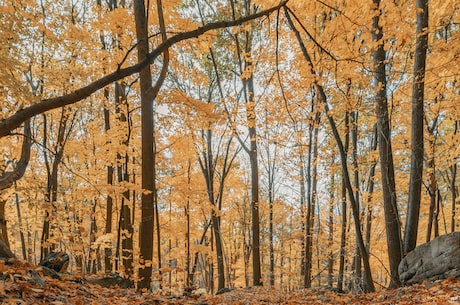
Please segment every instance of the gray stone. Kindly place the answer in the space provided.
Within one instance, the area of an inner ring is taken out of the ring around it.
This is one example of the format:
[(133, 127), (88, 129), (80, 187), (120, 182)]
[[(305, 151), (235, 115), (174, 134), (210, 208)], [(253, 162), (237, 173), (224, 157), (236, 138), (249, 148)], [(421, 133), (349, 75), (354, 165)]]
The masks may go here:
[(401, 262), (398, 269), (401, 282), (405, 285), (420, 283), (426, 280), (430, 281), (454, 277), (460, 278), (460, 232), (455, 232), (446, 235), (440, 236), (429, 242), (419, 246), (405, 256)]

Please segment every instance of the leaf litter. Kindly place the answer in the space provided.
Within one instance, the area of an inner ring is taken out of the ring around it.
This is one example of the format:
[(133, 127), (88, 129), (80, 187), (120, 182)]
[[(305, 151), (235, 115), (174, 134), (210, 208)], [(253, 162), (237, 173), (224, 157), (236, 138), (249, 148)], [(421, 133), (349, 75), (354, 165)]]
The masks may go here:
[(324, 304), (353, 305), (362, 304), (409, 305), (422, 304), (455, 305), (460, 304), (460, 279), (452, 278), (419, 284), (392, 290), (383, 289), (379, 292), (364, 294), (340, 293), (326, 288), (304, 289), (287, 292), (277, 289), (262, 287), (236, 289), (220, 295), (208, 295), (176, 296), (157, 294), (145, 292), (143, 293), (137, 292), (133, 289), (115, 288), (107, 288), (92, 284), (79, 276), (63, 275), (61, 279), (57, 279), (42, 275), (38, 278), (34, 268), (25, 264), (18, 266), (2, 266), (0, 285), (0, 304), (48, 304), (57, 305), (64, 304), (87, 305), (105, 304), (142, 305), (155, 304), (212, 305), (224, 304), (233, 305), (258, 305), (281, 304), (288, 305), (311, 304)]

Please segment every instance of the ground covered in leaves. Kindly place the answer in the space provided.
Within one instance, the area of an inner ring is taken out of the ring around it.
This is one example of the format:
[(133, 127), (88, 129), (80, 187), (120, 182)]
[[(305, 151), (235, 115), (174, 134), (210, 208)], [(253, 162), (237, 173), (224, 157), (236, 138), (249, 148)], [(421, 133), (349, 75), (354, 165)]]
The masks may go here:
[(92, 284), (83, 279), (70, 276), (64, 276), (60, 279), (50, 277), (45, 275), (38, 269), (32, 269), (26, 266), (6, 266), (0, 263), (0, 304), (86, 304), (121, 304), (125, 305), (136, 304), (186, 304), (207, 305), (228, 304), (235, 305), (258, 304), (284, 304), (288, 305), (301, 304), (401, 304), (409, 305), (414, 304), (436, 304), (441, 305), (460, 304), (460, 279), (449, 279), (432, 283), (428, 282), (394, 290), (383, 290), (377, 293), (367, 294), (343, 294), (324, 289), (300, 290), (288, 293), (277, 290), (260, 287), (256, 288), (235, 290), (219, 295), (198, 295), (186, 297), (180, 296), (170, 296), (147, 293), (137, 293), (133, 290), (118, 288), (104, 288), (98, 285)]

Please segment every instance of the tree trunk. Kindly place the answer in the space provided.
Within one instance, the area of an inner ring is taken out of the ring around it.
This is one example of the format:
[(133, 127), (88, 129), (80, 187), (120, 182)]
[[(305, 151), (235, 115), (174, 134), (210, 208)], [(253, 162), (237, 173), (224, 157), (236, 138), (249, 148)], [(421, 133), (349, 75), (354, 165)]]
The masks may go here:
[(26, 247), (24, 234), (23, 229), (21, 212), (19, 196), (17, 190), (17, 185), (16, 180), (14, 183), (15, 193), (14, 193), (16, 209), (17, 213), (19, 229), (19, 233), (21, 242), (22, 255), (24, 260), (27, 260), (27, 251)]
[[(130, 191), (128, 189), (122, 193), (118, 235), (117, 252), (119, 252), (121, 247), (122, 262), (124, 267), (124, 274), (126, 279), (131, 280), (133, 273), (133, 228), (130, 198)], [(131, 129), (129, 124), (129, 111), (127, 98), (122, 84), (116, 81), (115, 85), (116, 113), (119, 114), (119, 118), (122, 128), (126, 128), (126, 137), (121, 144), (127, 148), (129, 147)], [(129, 183), (129, 157), (127, 153), (123, 156), (117, 153), (117, 160), (118, 182), (122, 182)], [(119, 254), (117, 255), (118, 262), (120, 260)], [(121, 239), (121, 246), (120, 243), (120, 237)]]
[[(156, 177), (154, 141), (153, 103), (166, 77), (169, 61), (169, 53), (167, 47), (163, 52), (164, 61), (160, 75), (154, 87), (152, 87), (152, 81), (150, 65), (146, 65), (140, 72), (141, 104), (142, 162), (142, 189), (144, 190), (142, 194), (142, 203), (140, 237), (140, 262), (138, 290), (150, 289), (152, 272), (153, 245), (154, 211), (156, 194)], [(139, 64), (148, 58), (149, 51), (147, 21), (145, 5), (143, 0), (134, 0), (134, 11), (136, 27), (138, 58)], [(157, 6), (162, 42), (167, 40), (161, 0), (157, 0)]]
[[(0, 191), (4, 190), (12, 186), (18, 180), (23, 177), (28, 165), (30, 158), (30, 154), (32, 142), (30, 124), (30, 120), (27, 120), (24, 125), (24, 138), (21, 152), (21, 156), (15, 167), (13, 171), (9, 172), (4, 172), (0, 177)], [(10, 258), (15, 256), (10, 249), (7, 230), (7, 221), (5, 215), (5, 207), (6, 201), (0, 199), (0, 232), (1, 230), (0, 239), (0, 257)]]
[(24, 174), (27, 168), (30, 158), (30, 154), (32, 142), (30, 126), (30, 120), (26, 120), (24, 124), (24, 138), (22, 146), (21, 154), (20, 158), (15, 167), (13, 171), (9, 172), (4, 172), (0, 177), (0, 191), (4, 190), (11, 187), (15, 181), (19, 180)]
[[(314, 213), (313, 208), (312, 183), (312, 157), (313, 129), (313, 125), (311, 120), (309, 124), (308, 135), (309, 140), (308, 143), (307, 157), (306, 172), (301, 174), (303, 174), (306, 176), (306, 199), (305, 222), (305, 242), (304, 275), (304, 283), (303, 281), (304, 288), (311, 288), (312, 266), (312, 255), (313, 213)], [(311, 110), (313, 113), (313, 105)]]
[[(324, 107), (324, 112), (327, 118), (339, 150), (340, 154), (342, 169), (345, 183), (352, 209), (356, 234), (357, 234), (357, 242), (362, 256), (364, 267), (364, 279), (363, 288), (365, 292), (372, 292), (376, 290), (373, 282), (369, 260), (369, 255), (366, 251), (362, 234), (360, 216), (353, 189), (351, 185), (343, 143), (341, 139), (335, 122), (331, 115), (326, 95), (322, 86), (315, 80), (313, 82), (314, 85), (320, 100)], [(288, 22), (291, 28), (294, 32), (301, 48), (303, 54), (310, 67), (310, 73), (315, 76), (314, 66), (312, 61), (304, 44), (299, 32), (294, 25), (287, 9), (285, 11)]]
[[(141, 107), (141, 112), (142, 154), (142, 203), (140, 233), (140, 263), (138, 289), (150, 289), (151, 285), (153, 249), (153, 232), (154, 214), (155, 170), (153, 139), (153, 98), (149, 93), (152, 88), (152, 82), (150, 66), (148, 65), (140, 71)], [(142, 62), (147, 57), (148, 51), (148, 36), (146, 14), (146, 10), (144, 4), (144, 0), (134, 0), (134, 11), (136, 27), (138, 58), (138, 62)]]
[(416, 46), (414, 56), (414, 77), (412, 97), (412, 118), (411, 165), (406, 223), (404, 234), (404, 253), (406, 254), (415, 248), (417, 240), (420, 209), (422, 178), (423, 168), (424, 142), (423, 138), (424, 128), (423, 122), (424, 118), (424, 85), (426, 61), (426, 56), (428, 45), (428, 0), (416, 0)]
[[(112, 233), (112, 227), (113, 205), (113, 200), (112, 196), (108, 193), (106, 201), (106, 217), (105, 230), (105, 234), (108, 235)], [(112, 265), (112, 247), (110, 243), (104, 247), (104, 263), (105, 273), (108, 274), (112, 273), (113, 266)], [(112, 187), (113, 181), (114, 169), (112, 165), (107, 165), (107, 185)], [(105, 127), (105, 131), (110, 130), (110, 113), (108, 108), (104, 108)], [(108, 99), (108, 90), (104, 90), (104, 94)]]
[(435, 163), (434, 152), (434, 140), (432, 144), (432, 154), (428, 163), (428, 169), (430, 174), (428, 191), (430, 199), (429, 211), (428, 218), (426, 235), (425, 242), (429, 242), (431, 239), (433, 223), (435, 218), (437, 199), (438, 188), (437, 184)]
[(247, 80), (248, 86), (248, 96), (249, 100), (246, 104), (246, 110), (248, 118), (250, 145), (250, 151), (249, 155), (251, 172), (251, 200), (252, 222), (252, 252), (253, 274), (253, 286), (262, 286), (261, 276), (260, 253), (260, 235), (259, 212), (259, 183), (257, 143), (257, 134), (255, 125), (255, 113), (253, 80), (252, 77)]
[[(275, 266), (274, 245), (274, 232), (273, 219), (274, 191), (275, 193), (274, 184), (274, 180), (275, 160), (272, 160), (269, 156), (268, 161), (268, 174), (269, 184), (268, 188), (269, 214), (269, 284), (272, 288), (275, 284)], [(272, 166), (273, 163), (273, 168)]]
[[(0, 177), (0, 191), (6, 190), (15, 184), (17, 180), (21, 179), (24, 175), (29, 164), (30, 156), (30, 151), (32, 144), (32, 134), (30, 128), (30, 120), (26, 120), (24, 124), (24, 139), (22, 142), (21, 156), (19, 160), (14, 167), (13, 171), (9, 172), (4, 171)], [(8, 235), (6, 223), (5, 210), (5, 206), (6, 202), (0, 199), (0, 232), (1, 230), (0, 239), (0, 249), (0, 253), (6, 258), (14, 257), (14, 255), (9, 248), (10, 246), (8, 239)]]
[[(355, 191), (355, 198), (358, 210), (360, 214), (362, 214), (361, 210), (360, 197), (359, 173), (358, 162), (358, 110), (353, 110), (350, 115), (350, 131), (352, 147), (352, 157), (353, 179), (353, 187)], [(359, 241), (356, 241), (354, 263), (355, 275), (356, 281), (354, 282), (358, 285), (357, 290), (361, 290), (362, 280), (362, 274), (361, 253), (358, 245)], [(361, 227), (362, 231), (365, 228)], [(351, 80), (350, 85), (351, 87)]]
[[(45, 195), (46, 208), (42, 231), (41, 248), (41, 260), (42, 260), (53, 251), (55, 244), (49, 244), (49, 240), (51, 236), (51, 221), (56, 215), (56, 210), (55, 203), (57, 199), (59, 166), (62, 161), (65, 143), (67, 138), (66, 133), (66, 129), (68, 120), (68, 116), (65, 112), (65, 108), (62, 107), (58, 130), (58, 133), (54, 149), (54, 157), (50, 168), (48, 161), (48, 151), (44, 152), (47, 169), (47, 189)], [(44, 133), (47, 133), (46, 126), (47, 122), (46, 115), (43, 115), (45, 128)], [(44, 141), (44, 147), (47, 148), (48, 144), (45, 136)]]
[[(341, 214), (342, 218), (341, 231), (340, 250), (339, 265), (338, 277), (337, 282), (337, 288), (339, 291), (343, 291), (344, 276), (345, 270), (346, 243), (347, 223), (347, 193), (344, 175), (342, 171), (341, 195), (342, 209)], [(347, 158), (348, 154), (350, 139), (349, 132), (346, 132), (344, 142), (344, 150), (345, 158)], [(349, 123), (349, 112), (346, 112), (345, 117), (344, 123), (348, 129)]]
[[(451, 176), (450, 186), (451, 198), (451, 229), (450, 227), (451, 232), (455, 232), (456, 228), (456, 206), (457, 194), (458, 194), (457, 190), (457, 186), (456, 182), (457, 178), (457, 163), (455, 162), (450, 166)], [(455, 121), (455, 126), (454, 135), (458, 133), (459, 127), (459, 121)]]
[(388, 106), (386, 91), (387, 86), (386, 75), (386, 53), (384, 49), (384, 44), (382, 27), (379, 23), (381, 13), (380, 8), (380, 0), (373, 0), (375, 7), (375, 15), (373, 18), (373, 23), (372, 32), (373, 40), (377, 45), (374, 50), (374, 79), (377, 90), (375, 95), (376, 101), (376, 106), (377, 122), (379, 138), (378, 138), (382, 186), (384, 202), (384, 210), (390, 270), (391, 279), (389, 287), (393, 288), (401, 286), (398, 274), (398, 266), (402, 258), (401, 238), (400, 236), (401, 232), (399, 216), (397, 207), (395, 183), (393, 159), (391, 143), (391, 134), (389, 121)]
[[(328, 227), (328, 238), (327, 247), (329, 250), (327, 262), (327, 268), (328, 274), (327, 279), (329, 289), (333, 287), (333, 280), (334, 258), (333, 248), (334, 234), (334, 215), (335, 193), (335, 174), (332, 169), (330, 174), (331, 180), (329, 190), (330, 197), (329, 200)], [(333, 164), (331, 161), (331, 165)]]
[[(23, 177), (27, 168), (30, 158), (31, 149), (32, 141), (31, 135), (30, 120), (26, 120), (24, 124), (24, 137), (22, 145), (21, 154), (20, 158), (11, 172), (3, 172), (0, 178), (0, 191), (7, 189), (14, 185), (16, 181)], [(11, 252), (8, 238), (6, 221), (5, 212), (5, 206), (6, 202), (0, 199), (0, 228), (1, 232), (0, 237), (0, 257), (11, 258), (15, 255)], [(19, 214), (19, 204), (18, 207), (18, 217), (20, 217)]]
[[(375, 169), (378, 161), (373, 159), (370, 166), (368, 179), (367, 186), (367, 205), (366, 228), (366, 243), (367, 251), (370, 252), (371, 231), (372, 217), (372, 211), (373, 209), (372, 200), (374, 192), (375, 180), (374, 175), (375, 177)], [(378, 125), (374, 124), (373, 129), (373, 133), (371, 141), (371, 148), (372, 152), (377, 151), (378, 141), (378, 137), (377, 126)]]

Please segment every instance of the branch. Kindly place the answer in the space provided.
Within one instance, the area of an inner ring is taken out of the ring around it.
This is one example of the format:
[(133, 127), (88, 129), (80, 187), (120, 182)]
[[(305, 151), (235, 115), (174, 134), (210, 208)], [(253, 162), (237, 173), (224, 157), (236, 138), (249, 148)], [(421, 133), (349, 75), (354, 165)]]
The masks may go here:
[(197, 38), (207, 32), (212, 30), (230, 27), (237, 26), (249, 21), (265, 16), (267, 16), (285, 6), (289, 0), (284, 0), (278, 5), (269, 9), (247, 16), (234, 20), (209, 23), (194, 30), (177, 34), (163, 42), (150, 52), (144, 60), (136, 64), (126, 68), (119, 69), (93, 82), (86, 86), (76, 90), (68, 94), (53, 98), (43, 100), (36, 104), (31, 105), (18, 111), (9, 117), (0, 121), (0, 138), (11, 134), (12, 131), (17, 128), (28, 119), (38, 114), (54, 109), (79, 102), (104, 87), (114, 82), (139, 72), (146, 66), (150, 64), (170, 47), (182, 41), (193, 38)]

